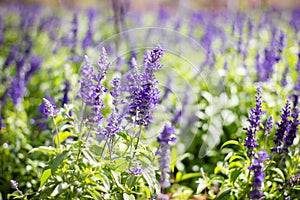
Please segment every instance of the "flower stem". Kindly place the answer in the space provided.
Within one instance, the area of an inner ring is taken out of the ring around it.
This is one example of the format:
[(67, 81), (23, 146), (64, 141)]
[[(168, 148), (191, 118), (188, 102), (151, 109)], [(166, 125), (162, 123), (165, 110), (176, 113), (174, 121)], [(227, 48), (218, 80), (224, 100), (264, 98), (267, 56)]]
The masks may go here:
[[(60, 146), (61, 142), (60, 144), (60, 138), (58, 130), (54, 117), (52, 117), (52, 120), (55, 128), (57, 139), (57, 141), (58, 145), (57, 143), (59, 150), (60, 152), (61, 150), (61, 144)], [(55, 141), (54, 142), (55, 144)]]

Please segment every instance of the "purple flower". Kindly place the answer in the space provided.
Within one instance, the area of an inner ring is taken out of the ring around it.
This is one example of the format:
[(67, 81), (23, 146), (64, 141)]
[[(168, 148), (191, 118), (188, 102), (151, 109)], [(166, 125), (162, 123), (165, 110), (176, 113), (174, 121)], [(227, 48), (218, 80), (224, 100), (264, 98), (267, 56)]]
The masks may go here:
[(248, 122), (249, 121), (250, 122), (250, 126), (247, 128), (245, 128), (243, 129), (247, 131), (247, 137), (245, 140), (245, 147), (247, 147), (248, 151), (248, 156), (250, 157), (254, 156), (254, 148), (258, 146), (258, 145), (256, 142), (256, 137), (255, 139), (256, 133), (260, 130), (261, 116), (261, 115), (265, 113), (265, 112), (261, 110), (262, 105), (261, 94), (261, 90), (259, 86), (256, 91), (256, 107), (251, 109), (250, 109)]
[(175, 133), (174, 127), (173, 127), (170, 125), (166, 124), (163, 131), (160, 134), (157, 138), (157, 140), (160, 144), (160, 149), (159, 154), (160, 156), (158, 160), (160, 165), (159, 169), (161, 173), (160, 183), (162, 188), (166, 188), (170, 187), (170, 161), (171, 163), (170, 143), (176, 141), (176, 138), (171, 135)]
[(270, 130), (272, 129), (273, 125), (273, 120), (272, 116), (270, 116), (267, 121), (266, 124), (266, 128), (265, 135), (268, 136), (270, 135)]
[(133, 117), (136, 124), (146, 126), (152, 121), (152, 113), (157, 104), (159, 100), (158, 96), (159, 92), (156, 87), (157, 81), (155, 77), (155, 71), (161, 68), (162, 66), (158, 60), (163, 56), (163, 50), (159, 47), (158, 47), (144, 55), (144, 62), (145, 72), (142, 74), (134, 74), (139, 72), (136, 70), (131, 70), (132, 72), (131, 76), (128, 77), (130, 80), (128, 88), (130, 93), (129, 100), (130, 98), (129, 109), (129, 115)]
[(108, 123), (103, 132), (104, 136), (107, 138), (111, 138), (115, 136), (115, 134), (121, 130), (119, 125), (121, 121), (121, 118), (117, 108), (120, 102), (121, 89), (120, 84), (120, 78), (114, 78), (112, 82), (113, 88), (113, 92), (112, 90), (110, 94), (113, 96), (113, 104), (115, 109), (112, 112), (110, 116), (107, 121), (108, 121)]
[(253, 170), (254, 172), (254, 176), (252, 182), (252, 187), (254, 189), (250, 191), (250, 199), (257, 200), (263, 199), (263, 193), (261, 190), (263, 186), (263, 182), (265, 177), (263, 170), (263, 161), (269, 157), (266, 153), (265, 151), (260, 151), (256, 154), (258, 155), (256, 159), (255, 157), (252, 164), (249, 168), (249, 170)]
[(129, 169), (126, 171), (130, 174), (134, 174), (132, 175), (138, 176), (142, 174), (142, 170), (138, 164), (136, 162), (135, 167), (131, 168), (133, 169)]
[(55, 109), (56, 107), (56, 105), (55, 104), (50, 102), (48, 99), (44, 98), (43, 99), (43, 110), (42, 110), (44, 115), (49, 117), (51, 118), (55, 117), (56, 113), (59, 112)]
[(279, 154), (283, 152), (283, 148), (282, 146), (285, 133), (289, 131), (290, 122), (288, 118), (291, 116), (291, 109), (289, 101), (288, 100), (283, 108), (282, 107), (281, 113), (282, 113), (281, 117), (281, 121), (276, 123), (278, 127), (274, 137), (274, 141), (275, 147), (270, 150), (272, 151)]
[(84, 50), (89, 46), (91, 46), (93, 42), (93, 37), (92, 39), (93, 33), (93, 23), (95, 16), (95, 10), (90, 9), (87, 14), (88, 16), (88, 31), (87, 29), (86, 35), (83, 41), (82, 42), (82, 47)]
[(43, 58), (35, 56), (34, 54), (32, 57), (31, 55), (30, 62), (30, 69), (26, 72), (25, 77), (25, 82), (28, 83), (28, 82), (34, 73), (36, 73), (39, 69), (40, 68), (43, 61)]
[(10, 180), (11, 188), (13, 189), (17, 189), (18, 187), (18, 182), (14, 180)]
[(17, 57), (20, 50), (20, 45), (12, 45), (10, 48), (10, 50), (7, 56), (6, 55), (6, 60), (4, 61), (3, 68), (8, 67), (12, 62), (16, 60)]
[(282, 75), (281, 84), (281, 86), (286, 86), (288, 83), (286, 78), (289, 71), (289, 67), (290, 66), (286, 65), (285, 69)]
[(82, 78), (80, 82), (81, 84), (80, 93), (79, 91), (79, 96), (83, 101), (86, 105), (91, 106), (91, 110), (89, 118), (89, 121), (94, 124), (99, 124), (99, 122), (103, 119), (102, 112), (102, 108), (104, 108), (104, 104), (102, 99), (101, 98), (102, 94), (106, 92), (107, 92), (107, 88), (102, 85), (102, 81), (105, 79), (107, 68), (111, 65), (108, 61), (106, 52), (104, 48), (103, 48), (101, 53), (100, 54), (100, 58), (98, 63), (97, 64), (97, 70), (95, 75), (94, 73), (94, 69), (89, 60), (87, 56), (85, 56), (85, 62), (81, 70)]
[(299, 124), (300, 124), (298, 119), (299, 115), (299, 111), (298, 107), (295, 107), (294, 109), (294, 113), (292, 115), (293, 121), (290, 121), (290, 125), (287, 133), (284, 137), (284, 141), (285, 141), (283, 149), (287, 154), (289, 152), (288, 149), (293, 143), (293, 142), (296, 137), (298, 132), (298, 128)]
[(70, 90), (70, 84), (69, 80), (66, 79), (64, 85), (65, 83), (65, 88), (63, 90), (63, 97), (61, 101), (62, 101), (62, 106), (64, 106), (64, 105), (69, 103), (69, 101), (68, 94)]

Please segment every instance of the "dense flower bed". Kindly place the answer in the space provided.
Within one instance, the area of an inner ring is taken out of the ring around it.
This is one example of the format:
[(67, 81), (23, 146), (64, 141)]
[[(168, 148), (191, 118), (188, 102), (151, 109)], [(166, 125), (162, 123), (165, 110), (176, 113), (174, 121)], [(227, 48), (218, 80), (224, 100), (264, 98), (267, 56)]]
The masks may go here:
[(117, 19), (111, 10), (51, 8), (19, 4), (0, 4), (0, 82), (0, 199), (207, 199), (297, 199), (299, 195), (300, 174), (299, 139), (300, 51), (299, 45), (300, 11), (273, 10), (240, 12), (226, 11), (216, 13), (212, 12), (192, 11), (172, 14), (170, 10), (162, 7), (157, 13), (152, 11), (141, 13), (124, 10)]

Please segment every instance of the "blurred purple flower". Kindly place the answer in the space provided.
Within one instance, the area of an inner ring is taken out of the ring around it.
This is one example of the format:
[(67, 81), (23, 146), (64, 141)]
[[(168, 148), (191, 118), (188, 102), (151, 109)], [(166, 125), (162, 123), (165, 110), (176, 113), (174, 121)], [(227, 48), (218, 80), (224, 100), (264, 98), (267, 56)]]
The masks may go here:
[(129, 169), (126, 171), (130, 174), (137, 176), (141, 175), (143, 172), (143, 171), (137, 163), (134, 165), (136, 166), (131, 169)]
[(96, 13), (96, 11), (92, 9), (89, 9), (87, 14), (88, 18), (88, 29), (86, 33), (85, 37), (82, 42), (82, 47), (84, 51), (85, 49), (93, 44), (93, 24)]
[(270, 131), (273, 127), (273, 120), (272, 116), (270, 116), (267, 121), (266, 124), (266, 128), (265, 135), (268, 136), (270, 135)]
[(281, 83), (281, 87), (282, 85), (283, 87), (287, 85), (288, 84), (287, 79), (286, 79), (289, 72), (289, 67), (290, 66), (286, 65), (285, 69), (282, 75)]
[(70, 84), (69, 80), (66, 79), (64, 83), (65, 84), (65, 88), (63, 90), (63, 97), (61, 101), (62, 102), (62, 106), (63, 106), (69, 103), (68, 92), (69, 94), (70, 88)]
[(176, 138), (171, 136), (173, 135), (171, 134), (175, 134), (175, 132), (174, 127), (168, 124), (166, 124), (163, 131), (160, 134), (157, 138), (157, 140), (160, 144), (160, 149), (159, 154), (160, 156), (158, 160), (160, 165), (159, 169), (161, 173), (160, 183), (162, 188), (166, 188), (170, 187), (170, 164), (171, 160), (170, 143), (176, 141)]
[(33, 75), (35, 73), (39, 70), (44, 59), (44, 58), (39, 57), (35, 55), (32, 55), (30, 59), (30, 67), (28, 71), (26, 72), (25, 77), (25, 82), (28, 83), (28, 82)]

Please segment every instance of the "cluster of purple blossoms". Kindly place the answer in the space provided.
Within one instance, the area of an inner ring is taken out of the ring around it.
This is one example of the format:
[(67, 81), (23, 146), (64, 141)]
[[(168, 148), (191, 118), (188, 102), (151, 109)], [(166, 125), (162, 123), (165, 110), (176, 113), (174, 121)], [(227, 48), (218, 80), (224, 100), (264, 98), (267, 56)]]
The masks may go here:
[(158, 160), (160, 165), (159, 169), (161, 173), (160, 183), (162, 188), (162, 189), (170, 187), (170, 164), (171, 160), (170, 149), (170, 143), (175, 142), (176, 142), (176, 137), (172, 137), (172, 134), (175, 134), (175, 131), (173, 126), (166, 124), (163, 131), (161, 133), (157, 138), (157, 140), (160, 144), (160, 149), (161, 149), (158, 153), (160, 156)]
[(254, 175), (252, 183), (253, 190), (251, 191), (250, 192), (250, 199), (253, 200), (260, 200), (264, 199), (263, 193), (261, 190), (263, 186), (263, 182), (265, 177), (263, 170), (263, 161), (269, 157), (266, 153), (265, 151), (260, 151), (257, 153), (258, 157), (253, 159), (253, 163), (252, 166), (249, 167), (249, 170), (253, 170), (254, 171)]
[(130, 94), (129, 99), (130, 99), (129, 108), (129, 115), (133, 117), (135, 123), (139, 125), (147, 126), (152, 120), (151, 115), (159, 100), (158, 96), (159, 92), (156, 87), (157, 83), (155, 76), (155, 71), (161, 68), (162, 66), (159, 61), (163, 54), (163, 50), (159, 47), (158, 47), (144, 55), (144, 64), (145, 70), (143, 74), (139, 74), (136, 68), (135, 60), (132, 61), (134, 66), (132, 68), (132, 73), (129, 77), (130, 81), (128, 89)]
[(52, 104), (48, 99), (44, 98), (43, 99), (43, 109), (42, 111), (44, 115), (51, 118), (55, 117), (55, 116), (58, 111), (56, 110), (56, 106), (53, 102)]
[(101, 53), (100, 54), (100, 59), (98, 63), (97, 64), (97, 73), (98, 74), (94, 75), (94, 68), (90, 62), (87, 56), (85, 56), (85, 62), (81, 70), (82, 78), (81, 82), (80, 80), (81, 87), (79, 92), (79, 96), (87, 106), (91, 106), (91, 110), (89, 118), (89, 122), (95, 124), (100, 122), (103, 118), (102, 113), (102, 109), (104, 108), (104, 104), (102, 99), (101, 98), (102, 94), (106, 92), (107, 92), (107, 88), (102, 85), (102, 82), (105, 78), (107, 69), (111, 65), (108, 61), (106, 52), (104, 48), (103, 48)]
[(245, 147), (247, 147), (248, 151), (248, 156), (250, 157), (254, 156), (254, 147), (255, 149), (258, 145), (255, 137), (260, 128), (261, 119), (261, 115), (265, 113), (262, 109), (261, 91), (260, 87), (258, 87), (256, 93), (256, 107), (251, 109), (250, 110), (249, 117), (248, 121), (250, 122), (250, 126), (247, 128), (245, 128), (243, 129), (247, 131), (247, 137), (245, 140)]
[(273, 120), (272, 116), (270, 116), (267, 121), (266, 124), (266, 128), (265, 135), (268, 136), (270, 135), (270, 132), (273, 127)]
[(293, 121), (290, 121), (290, 125), (287, 133), (284, 137), (284, 142), (285, 142), (283, 147), (283, 151), (287, 153), (289, 152), (288, 148), (292, 145), (294, 140), (296, 137), (298, 132), (298, 128), (299, 124), (300, 124), (298, 119), (299, 115), (299, 111), (298, 107), (295, 107), (292, 115)]
[(291, 107), (289, 102), (287, 101), (284, 107), (282, 108), (281, 113), (282, 113), (281, 117), (281, 121), (276, 123), (278, 127), (274, 137), (274, 141), (275, 147), (270, 150), (272, 151), (279, 154), (283, 152), (283, 146), (282, 146), (284, 141), (283, 141), (285, 134), (285, 133), (289, 131), (290, 122), (289, 118), (291, 115)]
[(121, 117), (118, 110), (118, 105), (120, 104), (121, 88), (121, 79), (119, 78), (114, 78), (112, 81), (113, 91), (110, 92), (111, 96), (113, 97), (113, 101), (114, 109), (108, 119), (108, 123), (105, 129), (104, 128), (104, 133), (103, 133), (106, 138), (111, 138), (115, 136), (115, 134), (121, 130), (119, 126), (119, 125), (121, 121)]

